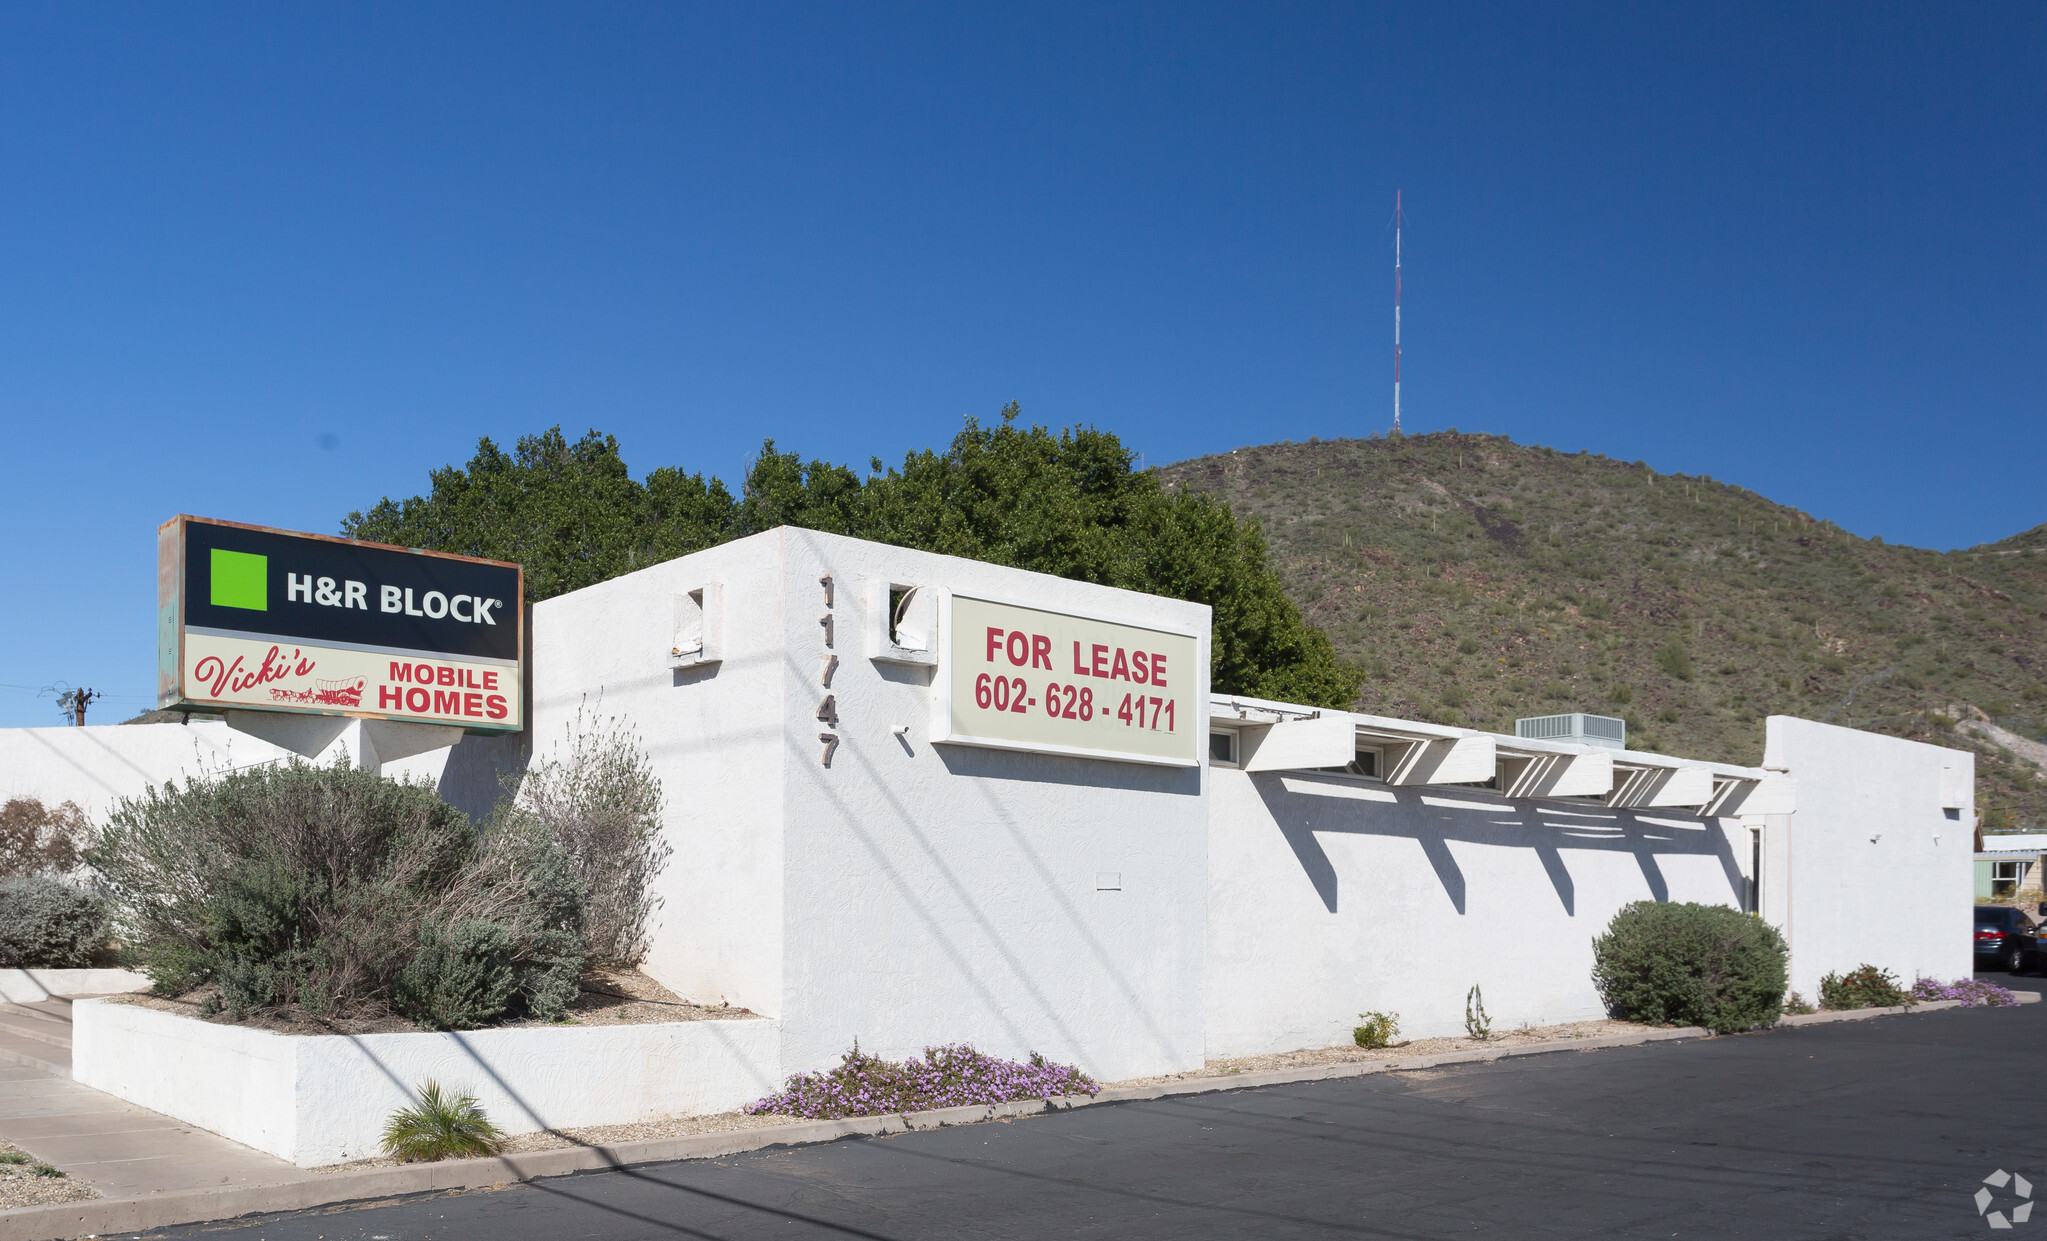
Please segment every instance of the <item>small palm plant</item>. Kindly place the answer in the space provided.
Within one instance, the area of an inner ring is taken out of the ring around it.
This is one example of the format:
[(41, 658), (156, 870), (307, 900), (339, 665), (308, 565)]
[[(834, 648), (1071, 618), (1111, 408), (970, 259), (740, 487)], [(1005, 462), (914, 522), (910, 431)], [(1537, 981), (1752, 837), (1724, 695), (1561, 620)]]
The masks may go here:
[(384, 1153), (407, 1162), (431, 1162), (454, 1157), (482, 1156), (500, 1153), (505, 1143), (505, 1135), (487, 1118), (473, 1095), (446, 1092), (437, 1081), (429, 1079), (417, 1090), (417, 1105), (394, 1112), (383, 1132)]

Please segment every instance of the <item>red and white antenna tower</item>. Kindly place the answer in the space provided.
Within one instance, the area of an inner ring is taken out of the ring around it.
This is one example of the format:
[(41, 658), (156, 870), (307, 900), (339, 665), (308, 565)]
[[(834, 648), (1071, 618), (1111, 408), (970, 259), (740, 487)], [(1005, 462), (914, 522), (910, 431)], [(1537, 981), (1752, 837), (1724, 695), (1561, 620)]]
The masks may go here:
[(1396, 190), (1395, 236), (1396, 250), (1394, 300), (1394, 345), (1393, 428), (1396, 433), (1401, 432), (1400, 391), (1401, 350), (1400, 335), (1400, 306), (1401, 282), (1400, 237), (1402, 220), (1401, 201), (1401, 192)]

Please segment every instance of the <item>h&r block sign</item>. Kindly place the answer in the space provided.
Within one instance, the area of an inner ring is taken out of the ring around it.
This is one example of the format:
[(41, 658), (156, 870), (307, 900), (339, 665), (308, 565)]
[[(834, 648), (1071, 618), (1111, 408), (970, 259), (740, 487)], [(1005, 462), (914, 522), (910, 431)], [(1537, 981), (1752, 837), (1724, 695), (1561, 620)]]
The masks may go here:
[(458, 725), (477, 732), (517, 731), (522, 725), (523, 575), (519, 565), (180, 515), (159, 529), (159, 706), (303, 712)]

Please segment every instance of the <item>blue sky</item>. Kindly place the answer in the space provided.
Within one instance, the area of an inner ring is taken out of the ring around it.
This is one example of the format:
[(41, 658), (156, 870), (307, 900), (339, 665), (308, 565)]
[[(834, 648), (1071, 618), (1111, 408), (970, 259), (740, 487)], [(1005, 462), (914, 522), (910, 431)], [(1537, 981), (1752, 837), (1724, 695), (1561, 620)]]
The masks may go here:
[(95, 720), (130, 715), (151, 693), (154, 526), (177, 511), (321, 531), (382, 495), (421, 491), (429, 469), (553, 424), (615, 432), (638, 474), (667, 463), (736, 479), (761, 440), (855, 464), (934, 444), (1014, 397), (1032, 420), (1113, 428), (1154, 463), (1271, 440), (1368, 434), (1390, 422), (1391, 199), (1407, 197), (1405, 418), (1410, 431), (1455, 426), (1717, 476), (1885, 539), (1945, 548), (1993, 540), (2047, 520), (2047, 257), (2047, 9), (2037, 5), (1405, 6), (1158, 6), (12, 5), (0, 10), (0, 421), (6, 462), (0, 725), (57, 722), (45, 685), (90, 684), (109, 695)]

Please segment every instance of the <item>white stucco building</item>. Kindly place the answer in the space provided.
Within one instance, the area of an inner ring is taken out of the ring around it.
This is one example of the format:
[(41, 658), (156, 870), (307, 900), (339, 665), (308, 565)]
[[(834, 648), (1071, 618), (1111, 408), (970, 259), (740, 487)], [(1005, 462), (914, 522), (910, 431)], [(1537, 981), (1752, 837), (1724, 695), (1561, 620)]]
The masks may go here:
[[(670, 845), (648, 973), (684, 996), (745, 1006), (776, 1023), (769, 1077), (825, 1067), (852, 1044), (893, 1057), (954, 1040), (1013, 1057), (1035, 1050), (1111, 1079), (1199, 1068), (1205, 1059), (1344, 1042), (1362, 1010), (1396, 1011), (1409, 1037), (1461, 1032), (1465, 992), (1478, 983), (1497, 1026), (1596, 1018), (1590, 943), (1620, 906), (1639, 899), (1716, 902), (1754, 910), (1789, 936), (1794, 987), (1812, 996), (1820, 974), (1871, 961), (1904, 977), (1969, 975), (1973, 767), (1970, 754), (1781, 716), (1769, 719), (1760, 769), (1211, 695), (1206, 606), (787, 527), (646, 569), (534, 606), (527, 740), (470, 738), (384, 763), (437, 781), (456, 804), (486, 810), (500, 770), (559, 742), (580, 712), (621, 716), (636, 726), (663, 784)], [(328, 751), (359, 736), (334, 726), (265, 740), (215, 724), (0, 731), (0, 791), (105, 807), (181, 771)], [(1013, 705), (968, 711), (975, 668), (993, 669)], [(1075, 687), (1100, 694), (1092, 717), (1070, 707)]]

